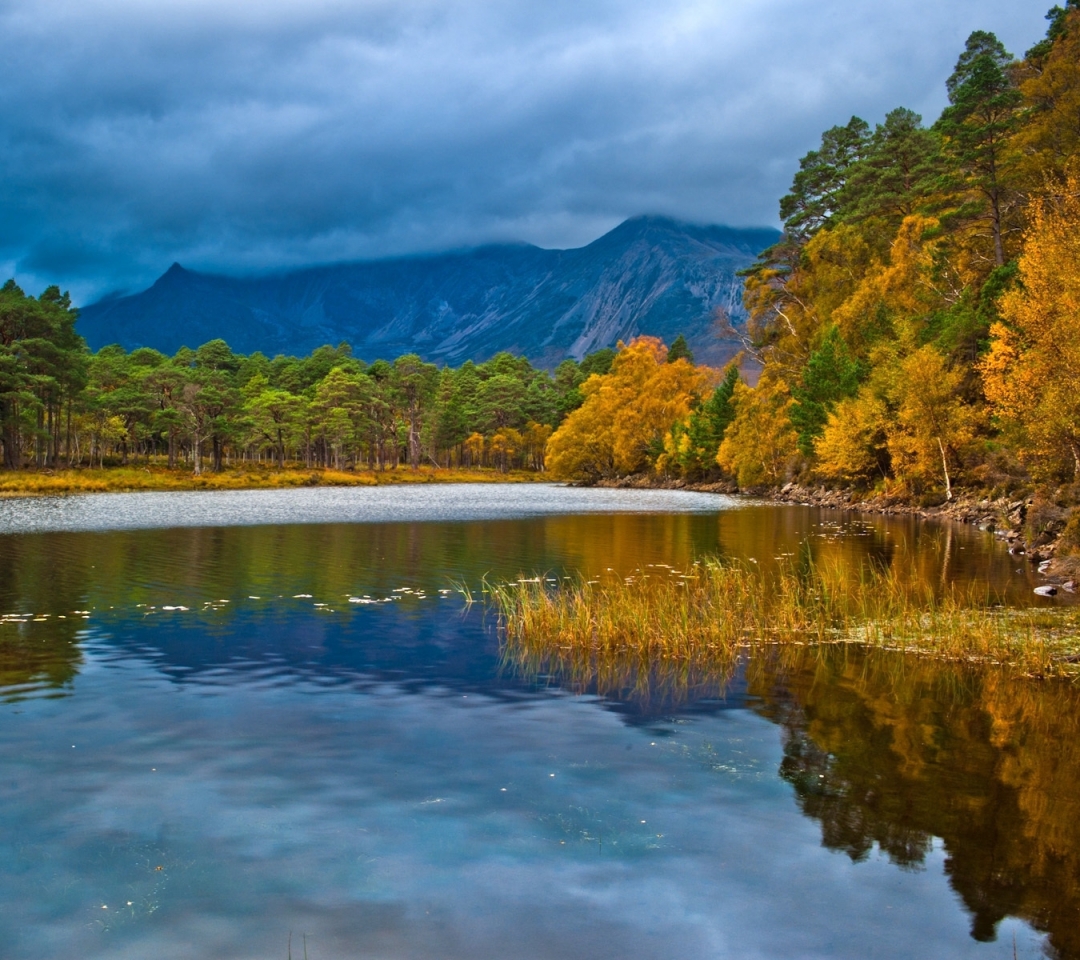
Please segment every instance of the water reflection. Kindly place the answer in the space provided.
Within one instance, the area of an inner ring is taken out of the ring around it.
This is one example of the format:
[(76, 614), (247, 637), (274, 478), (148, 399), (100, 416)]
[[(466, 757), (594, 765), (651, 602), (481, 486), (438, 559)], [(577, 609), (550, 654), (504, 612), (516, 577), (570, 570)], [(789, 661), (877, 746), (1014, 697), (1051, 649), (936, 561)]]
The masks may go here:
[(785, 743), (780, 775), (794, 786), (802, 812), (820, 822), (824, 845), (859, 861), (878, 848), (902, 868), (923, 864), (935, 837), (941, 838), (948, 854), (945, 871), (972, 915), (972, 937), (991, 941), (1002, 918), (1019, 915), (1048, 933), (1059, 957), (1080, 957), (1080, 690), (1071, 683), (1017, 683), (995, 670), (960, 670), (888, 656), (863, 657), (851, 650), (804, 656), (802, 665), (763, 663), (753, 671), (749, 689), (762, 698), (761, 713), (783, 726)]
[(1080, 957), (1080, 692), (1066, 685), (1009, 683), (999, 675), (847, 650), (782, 650), (710, 673), (592, 675), (506, 661), (490, 617), (438, 592), (451, 581), (541, 571), (628, 572), (654, 562), (682, 569), (700, 555), (888, 564), (935, 583), (981, 578), (1021, 600), (1030, 596), (1027, 575), (985, 535), (906, 521), (859, 519), (809, 509), (753, 507), (714, 514), (555, 516), (481, 521), (137, 530), (0, 536), (0, 614), (18, 614), (0, 625), (0, 688), (5, 736), (0, 742), (0, 926), (17, 931), (8, 946), (24, 957), (180, 955), (180, 945), (204, 955), (265, 956), (282, 952), (288, 929), (318, 931), (318, 956), (662, 957), (681, 956), (1012, 956), (1012, 934), (1023, 957), (1041, 949), (1040, 930), (1060, 958)]
[[(357, 612), (349, 597), (388, 600), (417, 613), (412, 640), (400, 631), (375, 651), (368, 642), (364, 670), (389, 657), (388, 669), (439, 672), (442, 659), (429, 660), (428, 640), (445, 649), (461, 647), (445, 590), (456, 580), (478, 587), (484, 576), (513, 577), (523, 572), (577, 573), (630, 572), (656, 562), (684, 570), (697, 556), (714, 555), (748, 558), (766, 566), (790, 558), (856, 566), (871, 560), (933, 583), (979, 581), (1016, 602), (1031, 602), (1029, 573), (985, 534), (906, 519), (865, 518), (809, 508), (754, 506), (714, 513), (594, 514), (457, 522), (211, 527), (0, 535), (0, 616), (0, 683), (9, 695), (47, 685), (60, 689), (74, 677), (80, 657), (77, 639), (84, 610), (93, 611), (89, 624), (109, 623), (123, 636), (131, 624), (154, 618), (153, 641), (162, 657), (190, 670), (217, 663), (223, 637), (250, 638), (244, 657), (272, 657), (283, 663), (311, 662), (311, 637), (297, 646), (282, 636), (283, 626), (306, 604), (327, 616), (350, 617)], [(492, 673), (495, 653), (485, 648), (484, 658), (469, 668), (476, 678)], [(203, 639), (193, 643), (184, 623), (197, 621)], [(332, 673), (338, 668), (322, 660), (318, 669)], [(424, 599), (400, 589), (425, 590)]]

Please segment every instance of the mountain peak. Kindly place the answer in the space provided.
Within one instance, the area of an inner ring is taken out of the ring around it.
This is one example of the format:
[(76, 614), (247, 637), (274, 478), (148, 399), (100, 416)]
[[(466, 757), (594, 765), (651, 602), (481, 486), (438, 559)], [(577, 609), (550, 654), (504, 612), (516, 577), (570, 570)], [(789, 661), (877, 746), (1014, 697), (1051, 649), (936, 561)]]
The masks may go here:
[(191, 275), (191, 271), (189, 271), (177, 262), (173, 262), (171, 266), (157, 279), (153, 285), (154, 287), (187, 278)]
[(335, 264), (256, 277), (237, 278), (192, 272), (176, 262), (145, 292), (85, 306), (78, 327), (93, 348), (108, 343), (151, 346), (168, 353), (221, 337), (239, 352), (303, 354), (325, 343), (351, 342), (355, 355), (371, 360), (415, 352), (427, 359), (457, 364), (467, 359), (482, 360), (506, 349), (546, 366), (647, 333), (669, 341), (683, 333), (700, 360), (720, 364), (739, 347), (716, 338), (711, 315), (721, 306), (737, 319), (741, 315), (736, 274), (777, 238), (777, 232), (691, 225), (653, 214), (629, 219), (585, 248), (558, 251), (517, 244), (494, 245), (435, 256)]

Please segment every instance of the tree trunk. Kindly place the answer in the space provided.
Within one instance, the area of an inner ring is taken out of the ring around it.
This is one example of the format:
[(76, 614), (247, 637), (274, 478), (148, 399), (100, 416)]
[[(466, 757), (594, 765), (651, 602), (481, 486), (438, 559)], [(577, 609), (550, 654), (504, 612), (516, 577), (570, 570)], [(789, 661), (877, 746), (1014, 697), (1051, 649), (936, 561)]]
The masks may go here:
[(945, 449), (939, 436), (937, 440), (942, 459), (944, 476), (946, 487), (946, 492), (947, 500), (951, 501), (953, 497), (951, 489), (951, 482), (949, 474)]

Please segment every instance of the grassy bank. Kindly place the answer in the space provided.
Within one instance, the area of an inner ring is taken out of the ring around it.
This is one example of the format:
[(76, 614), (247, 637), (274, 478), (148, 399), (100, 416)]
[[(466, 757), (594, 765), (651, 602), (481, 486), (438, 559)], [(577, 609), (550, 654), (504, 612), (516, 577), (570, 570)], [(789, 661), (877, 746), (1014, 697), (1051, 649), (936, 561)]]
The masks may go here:
[(344, 471), (298, 467), (287, 467), (281, 470), (248, 465), (230, 467), (219, 473), (207, 472), (195, 477), (189, 469), (171, 469), (156, 464), (98, 469), (75, 469), (51, 471), (0, 471), (0, 497), (34, 496), (108, 492), (253, 489), (269, 489), (311, 486), (372, 486), (394, 484), (440, 483), (517, 483), (544, 480), (544, 475), (528, 471), (501, 472), (490, 469), (453, 469), (421, 468), (415, 471), (408, 468), (381, 471)]
[(888, 570), (868, 566), (855, 571), (829, 566), (790, 567), (769, 573), (751, 565), (706, 560), (683, 572), (649, 572), (622, 579), (562, 581), (561, 586), (539, 577), (489, 586), (512, 660), (574, 674), (681, 669), (694, 673), (729, 670), (736, 657), (755, 647), (798, 646), (847, 643), (932, 656), (943, 660), (1002, 664), (1028, 676), (1043, 677), (1069, 674), (1076, 668), (1070, 659), (1080, 646), (1080, 615), (1074, 611), (1004, 608), (982, 589), (953, 587), (943, 590)]

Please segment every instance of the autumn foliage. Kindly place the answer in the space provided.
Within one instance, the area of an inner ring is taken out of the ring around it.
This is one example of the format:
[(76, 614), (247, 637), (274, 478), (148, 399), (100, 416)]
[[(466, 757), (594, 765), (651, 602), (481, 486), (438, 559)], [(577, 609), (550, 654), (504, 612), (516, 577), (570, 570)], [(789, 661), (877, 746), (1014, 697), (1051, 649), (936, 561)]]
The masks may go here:
[(639, 337), (628, 345), (621, 345), (608, 374), (591, 376), (580, 388), (585, 402), (570, 414), (547, 443), (546, 466), (556, 478), (579, 481), (589, 481), (637, 472), (648, 467), (661, 453), (665, 437), (676, 423), (688, 417), (705, 392), (716, 384), (715, 371), (694, 365), (683, 356), (669, 363), (667, 347), (655, 337)]
[(806, 155), (781, 208), (786, 234), (748, 273), (744, 300), (750, 316), (746, 349), (764, 367), (756, 387), (739, 386), (734, 419), (718, 451), (718, 465), (745, 486), (808, 479), (951, 497), (954, 484), (1010, 486), (1028, 481), (1080, 481), (1080, 221), (1080, 3), (1052, 9), (1047, 37), (1016, 62), (991, 32), (972, 33), (947, 84), (950, 105), (930, 127), (910, 110), (896, 109), (874, 129), (858, 118), (825, 132), (820, 148)]
[(1072, 169), (1060, 190), (1035, 202), (1018, 265), (1020, 283), (1001, 297), (1001, 320), (991, 326), (992, 344), (981, 365), (986, 394), (999, 421), (1036, 473), (1070, 473), (1080, 478), (1080, 340), (1077, 335), (1080, 320), (1080, 175)]
[(586, 403), (557, 430), (548, 447), (548, 463), (559, 477), (592, 480), (654, 467), (659, 473), (694, 479), (729, 477), (745, 490), (795, 480), (884, 488), (890, 493), (952, 498), (954, 485), (1012, 488), (1030, 481), (1080, 482), (1080, 160), (1080, 1), (1050, 11), (1048, 36), (1017, 62), (991, 32), (972, 33), (946, 85), (949, 105), (928, 127), (911, 109), (894, 109), (875, 127), (856, 117), (823, 133), (820, 147), (806, 154), (780, 207), (786, 233), (746, 274), (744, 300), (748, 315), (743, 368), (760, 372), (743, 380), (731, 366), (718, 390), (710, 378), (694, 379), (687, 361), (665, 364), (661, 345), (640, 340), (621, 352), (610, 374), (585, 383)]

